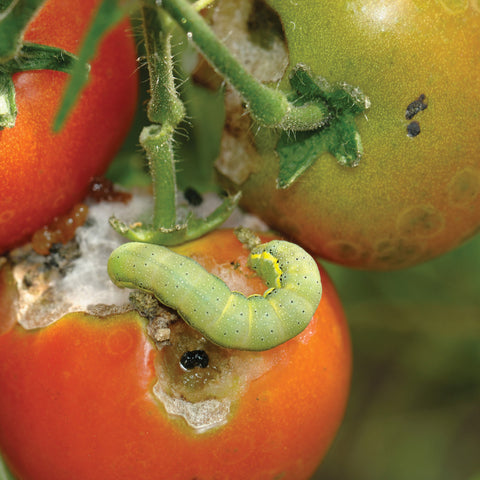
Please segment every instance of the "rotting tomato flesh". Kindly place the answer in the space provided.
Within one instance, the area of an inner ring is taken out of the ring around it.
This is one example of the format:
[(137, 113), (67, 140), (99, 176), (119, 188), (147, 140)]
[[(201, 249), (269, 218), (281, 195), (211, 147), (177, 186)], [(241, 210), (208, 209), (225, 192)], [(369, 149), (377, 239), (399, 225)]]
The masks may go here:
[[(16, 73), (14, 77), (18, 113), (15, 126), (0, 131), (0, 253), (28, 239), (36, 230), (49, 223), (57, 216), (65, 213), (84, 198), (91, 178), (104, 173), (123, 141), (131, 125), (136, 107), (137, 97), (136, 47), (128, 22), (124, 21), (105, 36), (91, 65), (89, 82), (60, 133), (53, 133), (52, 126), (68, 76), (66, 73), (45, 70)], [(99, 1), (48, 0), (26, 30), (24, 40), (58, 47), (77, 53)]]
[[(103, 319), (79, 313), (66, 316), (46, 328), (28, 332), (19, 326), (7, 326), (0, 340), (0, 449), (13, 473), (23, 480), (50, 480), (98, 478), (116, 480), (137, 478), (148, 479), (256, 480), (277, 479), (306, 480), (311, 476), (330, 444), (343, 416), (349, 388), (351, 365), (350, 339), (342, 308), (334, 287), (322, 268), (323, 295), (319, 308), (306, 330), (285, 344), (265, 352), (240, 352), (209, 345), (182, 321), (178, 323), (180, 334), (172, 328), (171, 345), (158, 350), (146, 334), (145, 320), (136, 313), (113, 315)], [(221, 230), (178, 248), (177, 252), (193, 257), (206, 268), (223, 277), (230, 287), (249, 293), (265, 290), (264, 284), (245, 267), (248, 252), (230, 230)], [(181, 417), (168, 414), (152, 390), (159, 376), (166, 378), (166, 389), (177, 390), (198, 401), (214, 397), (232, 401), (225, 423), (203, 432), (194, 429)], [(186, 372), (178, 364), (181, 352), (199, 345), (210, 355), (210, 367)], [(8, 302), (3, 300), (1, 321), (8, 324)], [(12, 295), (3, 282), (2, 296)]]

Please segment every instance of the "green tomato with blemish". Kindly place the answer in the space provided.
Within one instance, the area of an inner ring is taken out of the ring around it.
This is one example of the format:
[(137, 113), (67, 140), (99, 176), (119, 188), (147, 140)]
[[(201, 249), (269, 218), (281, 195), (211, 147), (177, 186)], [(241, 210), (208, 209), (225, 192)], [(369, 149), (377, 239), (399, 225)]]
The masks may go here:
[(478, 231), (480, 222), (480, 3), (476, 0), (296, 0), (268, 0), (281, 19), (288, 47), (289, 65), (284, 75), (284, 85), (288, 84), (288, 75), (298, 63), (307, 64), (314, 74), (323, 77), (329, 82), (344, 82), (361, 90), (370, 100), (370, 107), (355, 118), (363, 149), (362, 157), (357, 167), (341, 166), (330, 153), (321, 153), (314, 163), (289, 188), (277, 188), (278, 155), (274, 148), (264, 148), (268, 142), (252, 135), (248, 178), (235, 186), (243, 191), (243, 206), (259, 215), (271, 225), (316, 254), (336, 263), (357, 268), (387, 270), (408, 267), (435, 257), (459, 245)]

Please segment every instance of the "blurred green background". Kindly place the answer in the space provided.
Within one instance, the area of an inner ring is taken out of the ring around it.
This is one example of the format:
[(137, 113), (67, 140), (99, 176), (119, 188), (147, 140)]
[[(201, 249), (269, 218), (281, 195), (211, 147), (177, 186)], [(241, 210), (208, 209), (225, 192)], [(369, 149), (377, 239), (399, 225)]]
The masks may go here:
[(480, 236), (463, 246), (438, 259), (404, 271), (385, 273), (363, 272), (327, 265), (342, 298), (351, 329), (354, 357), (352, 391), (344, 423), (329, 453), (314, 478), (321, 480), (480, 480)]

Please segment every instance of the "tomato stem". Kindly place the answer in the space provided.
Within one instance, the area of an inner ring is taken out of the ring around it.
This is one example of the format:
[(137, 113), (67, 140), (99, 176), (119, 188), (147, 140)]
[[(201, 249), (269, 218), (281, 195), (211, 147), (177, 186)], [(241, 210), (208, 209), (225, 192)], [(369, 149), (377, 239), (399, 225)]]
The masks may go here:
[(185, 218), (178, 218), (176, 201), (177, 187), (175, 171), (175, 159), (173, 147), (175, 130), (183, 120), (186, 112), (175, 85), (171, 47), (172, 29), (175, 25), (163, 10), (155, 5), (153, 1), (146, 1), (141, 9), (150, 82), (151, 97), (148, 104), (147, 115), (152, 124), (144, 128), (140, 136), (140, 142), (146, 153), (149, 163), (154, 193), (154, 203), (153, 220), (151, 225), (140, 224), (130, 227), (115, 218), (110, 219), (110, 223), (115, 230), (130, 240), (165, 245), (173, 245), (197, 238), (220, 226), (229, 216), (238, 203), (240, 195), (226, 198), (223, 203), (206, 218), (197, 218), (191, 213)]
[(327, 107), (321, 102), (316, 102), (298, 107), (289, 102), (285, 93), (277, 89), (271, 88), (259, 82), (249, 73), (245, 69), (219, 39), (192, 5), (185, 0), (162, 0), (162, 6), (177, 22), (211, 63), (242, 95), (252, 116), (261, 124), (268, 127), (279, 128), (283, 130), (305, 131), (315, 129), (323, 125), (327, 114)]
[(140, 143), (146, 152), (150, 167), (155, 199), (153, 223), (154, 230), (160, 227), (171, 228), (175, 225), (177, 219), (176, 208), (176, 195), (175, 162), (173, 148), (173, 137), (175, 129), (183, 119), (185, 115), (185, 108), (178, 96), (174, 82), (173, 67), (171, 47), (171, 28), (165, 18), (165, 13), (154, 6), (144, 4), (141, 9), (145, 44), (150, 82), (150, 98), (147, 111), (148, 117), (155, 125), (144, 128), (140, 137)]
[(185, 108), (177, 93), (174, 80), (171, 44), (171, 26), (163, 11), (153, 6), (145, 5), (142, 8), (143, 29), (150, 81), (150, 99), (148, 105), (148, 117), (151, 122), (160, 124), (168, 123), (175, 127), (182, 121), (185, 115)]

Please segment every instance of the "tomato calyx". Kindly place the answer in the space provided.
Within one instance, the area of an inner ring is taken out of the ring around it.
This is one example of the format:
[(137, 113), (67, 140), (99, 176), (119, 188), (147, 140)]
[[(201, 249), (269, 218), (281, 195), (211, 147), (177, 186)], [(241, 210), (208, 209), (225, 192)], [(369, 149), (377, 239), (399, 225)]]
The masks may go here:
[[(16, 56), (0, 65), (0, 72), (6, 74), (11, 74), (33, 70), (53, 70), (67, 73), (71, 73), (75, 64), (78, 60), (75, 55), (63, 49), (46, 45), (29, 42), (24, 42)], [(85, 65), (85, 71), (88, 72), (89, 66)]]
[[(362, 140), (356, 125), (356, 117), (370, 107), (370, 100), (358, 86), (341, 82), (331, 84), (317, 74), (323, 71), (315, 72), (305, 63), (292, 64), (290, 74), (284, 74), (284, 83), (273, 76), (281, 69), (277, 66), (283, 59), (277, 46), (273, 52), (268, 44), (257, 55), (264, 55), (269, 59), (265, 63), (277, 65), (276, 72), (269, 72), (269, 65), (252, 66), (250, 73), (260, 81), (270, 84), (280, 84), (291, 106), (290, 118), (273, 127), (262, 125), (246, 101), (252, 121), (249, 125), (245, 115), (245, 105), (236, 104), (232, 106), (231, 99), (226, 98), (227, 119), (226, 132), (222, 141), (222, 149), (225, 154), (217, 162), (217, 167), (221, 173), (234, 183), (232, 190), (237, 191), (240, 184), (256, 171), (257, 165), (249, 163), (248, 159), (263, 151), (276, 152), (279, 163), (279, 169), (277, 177), (277, 189), (287, 189), (325, 152), (331, 153), (340, 165), (346, 167), (354, 167), (358, 165), (363, 154)], [(249, 51), (253, 48), (258, 48), (257, 32), (252, 29), (252, 14), (259, 15), (257, 6), (263, 2), (259, 0), (250, 0), (250, 13), (232, 27), (229, 27), (231, 12), (228, 5), (218, 6), (220, 10), (224, 9), (226, 13), (216, 15), (211, 26), (219, 35), (232, 30), (229, 46), (236, 43), (235, 54), (242, 50)], [(278, 38), (278, 23), (274, 22), (272, 28), (273, 32), (262, 32), (266, 38)], [(245, 152), (244, 159), (239, 163), (237, 152)], [(321, 118), (314, 116), (320, 108), (322, 111)], [(269, 16), (276, 13), (270, 6)], [(285, 58), (289, 56), (285, 50)]]
[[(78, 62), (78, 58), (71, 53), (63, 49), (51, 46), (29, 42), (21, 42), (13, 57), (8, 56), (0, 64), (0, 130), (4, 128), (13, 128), (15, 124), (17, 109), (15, 101), (15, 89), (12, 77), (15, 73), (36, 70), (53, 70), (68, 73), (72, 73)], [(80, 67), (83, 71), (86, 77), (90, 68), (87, 63)], [(0, 24), (0, 28), (4, 26), (5, 19)]]
[(151, 98), (148, 103), (147, 114), (152, 124), (143, 128), (139, 139), (148, 159), (155, 200), (151, 222), (139, 221), (129, 224), (113, 216), (110, 219), (110, 224), (115, 231), (129, 240), (133, 241), (172, 246), (197, 238), (217, 228), (227, 220), (239, 202), (241, 193), (227, 196), (219, 206), (205, 218), (197, 217), (191, 209), (186, 213), (177, 210), (177, 187), (175, 170), (174, 143), (174, 132), (185, 118), (186, 110), (178, 94), (174, 79), (171, 41), (173, 28), (171, 20), (160, 6), (145, 3), (141, 9), (148, 66), (149, 70)]
[(298, 64), (290, 75), (290, 83), (293, 89), (292, 102), (302, 106), (312, 102), (324, 102), (327, 106), (327, 113), (324, 124), (317, 129), (299, 133), (294, 137), (284, 131), (281, 135), (276, 147), (279, 158), (279, 171), (277, 182), (278, 188), (287, 188), (310, 166), (314, 163), (321, 154), (328, 151), (334, 156), (341, 166), (354, 167), (359, 164), (363, 152), (363, 148), (360, 136), (354, 120), (355, 116), (369, 108), (370, 100), (360, 89), (344, 83), (331, 86), (324, 78), (314, 76), (307, 65)]
[[(156, 226), (152, 224), (137, 222), (129, 224), (113, 216), (109, 220), (111, 227), (128, 240), (163, 245), (177, 245), (197, 238), (217, 228), (226, 221), (237, 206), (241, 196), (240, 192), (227, 196), (224, 200), (214, 211), (204, 218), (196, 216), (190, 213), (184, 218), (180, 216), (176, 217), (175, 224), (171, 226)], [(176, 197), (172, 193), (172, 198)]]
[(21, 48), (23, 34), (28, 24), (32, 19), (43, 4), (44, 0), (30, 0), (27, 2), (19, 2), (12, 0), (6, 0), (1, 2), (0, 7), (0, 62), (5, 62), (15, 57), (18, 52)]
[[(18, 52), (16, 56), (0, 65), (0, 129), (7, 128), (13, 128), (15, 124), (17, 109), (15, 102), (15, 88), (11, 77), (14, 73), (36, 70), (53, 70), (67, 73), (71, 73), (78, 62), (78, 58), (71, 53), (63, 49), (46, 45), (24, 42)], [(87, 75), (89, 70), (89, 65), (83, 65), (85, 75)]]

